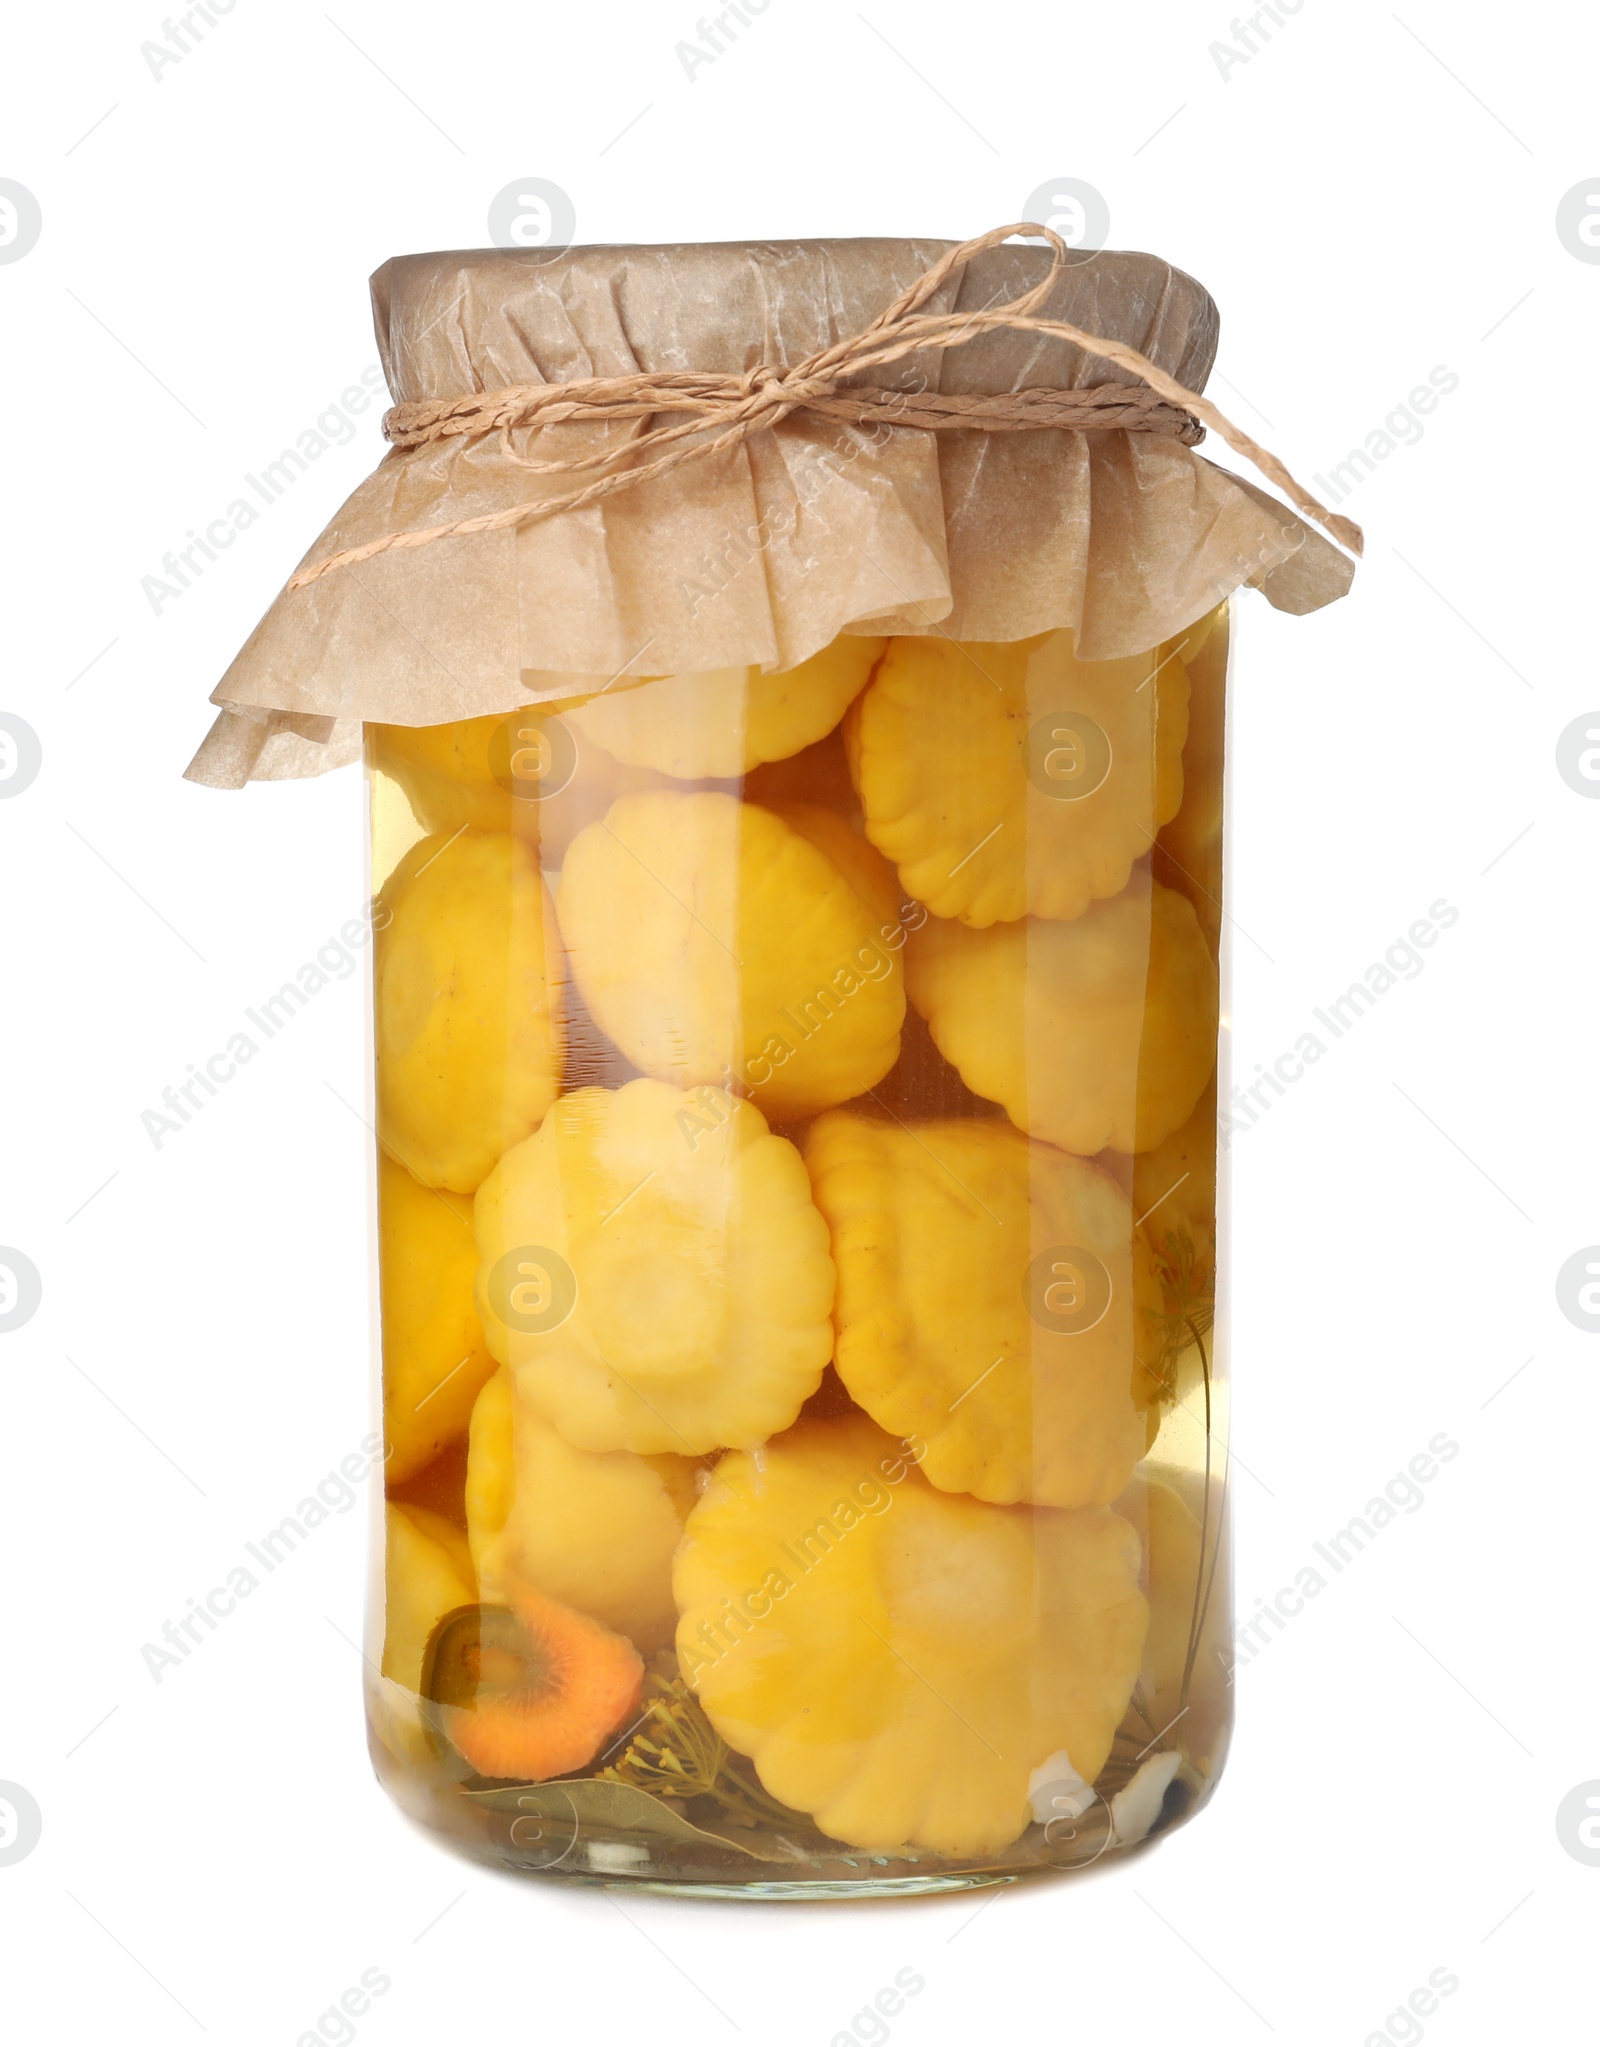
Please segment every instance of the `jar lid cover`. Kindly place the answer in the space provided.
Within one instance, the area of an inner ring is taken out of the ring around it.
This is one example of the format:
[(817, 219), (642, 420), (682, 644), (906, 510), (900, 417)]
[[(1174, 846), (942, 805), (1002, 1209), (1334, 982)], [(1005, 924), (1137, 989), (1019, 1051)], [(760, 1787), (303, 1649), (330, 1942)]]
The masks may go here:
[[(964, 640), (1006, 640), (1071, 627), (1084, 659), (1116, 658), (1167, 639), (1244, 584), (1287, 612), (1307, 612), (1344, 594), (1350, 560), (1269, 493), (1217, 467), (1167, 432), (931, 430), (796, 410), (723, 450), (558, 516), (392, 548), (279, 594), (212, 696), (222, 711), (188, 773), (213, 787), (317, 773), (357, 754), (362, 722), (428, 724), (516, 709), (619, 677), (794, 666), (842, 633), (942, 633)], [(378, 341), (390, 390), (399, 404), (586, 379), (691, 372), (727, 377), (792, 366), (858, 333), (952, 248), (935, 240), (840, 240), (477, 251), (391, 258), (371, 280)], [(379, 538), (502, 513), (573, 479), (542, 479), (529, 465), (616, 446), (644, 423), (587, 419), (460, 434), (392, 448), (307, 552), (303, 566)], [(1193, 392), (1202, 389), (1216, 350), (1217, 309), (1196, 281), (1149, 254), (1097, 251), (1068, 262), (1039, 310), (1109, 340), (1126, 342)], [(901, 391), (972, 395), (1138, 383), (1138, 376), (1057, 337), (999, 328), (864, 371), (859, 383)], [(1049, 249), (1011, 242), (982, 250), (929, 297), (926, 311), (967, 315), (1022, 294), (1049, 272)]]

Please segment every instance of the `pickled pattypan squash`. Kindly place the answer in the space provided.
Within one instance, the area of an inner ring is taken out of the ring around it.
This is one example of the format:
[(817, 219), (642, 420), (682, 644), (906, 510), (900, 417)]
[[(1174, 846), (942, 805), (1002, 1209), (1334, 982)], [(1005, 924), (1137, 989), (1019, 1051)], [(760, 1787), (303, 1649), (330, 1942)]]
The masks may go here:
[(1181, 798), (1190, 681), (1175, 650), (1094, 663), (1076, 659), (1072, 633), (1059, 631), (1016, 643), (963, 643), (939, 636), (895, 638), (846, 729), (870, 839), (897, 865), (904, 888), (937, 915), (980, 927), (1025, 916), (1074, 919), (1093, 901), (1118, 894)]
[(677, 1619), (671, 1587), (671, 1563), (702, 1467), (687, 1457), (646, 1458), (627, 1451), (591, 1452), (573, 1448), (532, 1405), (518, 1396), (514, 1375), (503, 1369), (484, 1387), (473, 1410), (466, 1490), (468, 1533), (482, 1601), (511, 1607), (530, 1586), (626, 1635), (646, 1656), (670, 1643)]
[(746, 1090), (775, 1121), (798, 1117), (845, 1100), (876, 1084), (896, 1061), (904, 1012), (901, 924), (892, 870), (833, 813), (799, 806), (772, 811), (716, 791), (624, 797), (574, 841), (564, 866), (557, 899), (561, 928), (582, 997), (601, 1028), (637, 1068), (684, 1086), (714, 1084)]
[(1140, 872), (1125, 891), (1069, 922), (1035, 919), (978, 929), (933, 919), (909, 941), (908, 990), (939, 1048), (975, 1093), (1001, 1103), (1018, 1127), (1072, 1152), (1146, 1151), (1186, 1122), (1215, 1066), (1218, 1010), (1217, 970), (1189, 901)]
[(838, 1278), (836, 1367), (853, 1398), (886, 1430), (922, 1442), (921, 1470), (934, 1486), (996, 1502), (1035, 1501), (1063, 1507), (1110, 1503), (1121, 1491), (1146, 1447), (1148, 1389), (1140, 1363), (1159, 1356), (1161, 1296), (1152, 1256), (1121, 1187), (1100, 1166), (1029, 1140), (1004, 1122), (890, 1123), (839, 1110), (817, 1119), (804, 1148), (818, 1205), (830, 1223)]
[(564, 1096), (536, 1134), (508, 1152), (480, 1188), (476, 1203), (479, 1311), (491, 1352), (513, 1368), (517, 1394), (581, 1450), (698, 1455), (720, 1445), (755, 1445), (790, 1423), (818, 1384), (832, 1349), (833, 1261), (800, 1154), (750, 1104), (710, 1086), (690, 1095), (651, 1078), (616, 1089), (584, 1088)]
[(1171, 643), (1179, 647), (1191, 681), (1190, 714), (1184, 748), (1184, 787), (1181, 805), (1159, 832), (1151, 863), (1157, 878), (1189, 897), (1214, 956), (1219, 951), (1222, 916), (1225, 687), (1229, 642), (1228, 606), (1224, 602)]
[(381, 1673), (413, 1692), (419, 1691), (425, 1649), (432, 1632), (443, 1616), (476, 1600), (473, 1569), (465, 1534), (442, 1516), (425, 1509), (391, 1502), (385, 1508), (386, 1545), (385, 1566), (386, 1620)]
[(374, 972), (379, 1137), (386, 1149), (422, 1183), (471, 1194), (499, 1156), (538, 1124), (557, 1094), (563, 1043), (560, 1009), (561, 954), (555, 921), (536, 861), (526, 845), (506, 834), (462, 834), (450, 839), (428, 838), (409, 849), (379, 898)]
[(447, 1444), (464, 1434), (477, 1394), (496, 1366), (485, 1345), (472, 1299), (477, 1265), (471, 1201), (442, 1189), (425, 1187), (385, 1155), (379, 1155), (378, 1170), (381, 1323), (387, 1482), (392, 1487), (425, 1468)]
[(557, 866), (576, 831), (600, 816), (621, 793), (658, 784), (661, 777), (626, 767), (592, 739), (579, 735), (561, 706), (538, 704), (521, 711), (422, 727), (369, 726), (369, 764), (400, 785), (415, 817), (427, 833), (448, 836), (464, 827), (483, 833), (509, 832), (537, 844), (545, 865)]
[(622, 762), (685, 780), (735, 778), (760, 764), (786, 758), (831, 732), (861, 689), (886, 642), (847, 634), (790, 670), (771, 674), (743, 666), (619, 685), (575, 704), (563, 714), (581, 737), (597, 743)]
[(691, 1513), (674, 1569), (680, 1665), (720, 1735), (753, 1761), (765, 1789), (838, 1839), (877, 1851), (908, 1843), (956, 1857), (993, 1853), (1029, 1825), (1029, 1779), (1036, 1766), (1060, 1750), (1087, 1781), (1100, 1774), (1137, 1674), (1148, 1614), (1138, 1586), (1139, 1544), (1130, 1525), (1105, 1506), (1068, 1512), (1000, 1507), (934, 1489), (909, 1461), (907, 1451), (865, 1419), (806, 1422), (758, 1452), (723, 1459), (727, 1485), (710, 1488)]
[(511, 831), (512, 794), (492, 778), (487, 751), (494, 733), (505, 723), (503, 717), (493, 716), (420, 727), (371, 725), (367, 733), (370, 766), (399, 782), (419, 821), (429, 833), (449, 834), (463, 827), (486, 833)]

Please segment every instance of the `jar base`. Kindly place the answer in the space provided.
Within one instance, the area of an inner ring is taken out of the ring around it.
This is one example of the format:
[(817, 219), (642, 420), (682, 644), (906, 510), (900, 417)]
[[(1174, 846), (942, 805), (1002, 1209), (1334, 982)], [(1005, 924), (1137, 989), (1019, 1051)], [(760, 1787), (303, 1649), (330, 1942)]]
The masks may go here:
[[(726, 1881), (660, 1877), (607, 1877), (595, 1874), (541, 1871), (534, 1874), (551, 1875), (574, 1888), (616, 1890), (680, 1898), (707, 1899), (730, 1902), (817, 1903), (857, 1902), (947, 1894), (1015, 1884), (1025, 1875), (1055, 1872), (989, 1872), (955, 1873), (908, 1878), (864, 1878), (853, 1881), (830, 1879), (771, 1881)], [(512, 1865), (500, 1864), (514, 1873), (524, 1873)]]
[(945, 1895), (1012, 1885), (1034, 1878), (1067, 1877), (1137, 1853), (1192, 1817), (1214, 1789), (1215, 1771), (1198, 1783), (1177, 1780), (1170, 1785), (1148, 1831), (1137, 1839), (1117, 1840), (1104, 1803), (1078, 1823), (1064, 1820), (1031, 1829), (1014, 1848), (991, 1861), (952, 1866), (929, 1854), (924, 1870), (907, 1866), (923, 1858), (922, 1851), (906, 1850), (892, 1856), (839, 1844), (780, 1842), (796, 1856), (787, 1871), (776, 1854), (759, 1873), (733, 1841), (688, 1829), (689, 1840), (631, 1833), (623, 1827), (579, 1826), (575, 1811), (561, 1815), (561, 1794), (573, 1789), (559, 1780), (512, 1795), (512, 1805), (533, 1805), (534, 1811), (499, 1811), (499, 1794), (486, 1799), (396, 1756), (373, 1737), (371, 1751), (378, 1780), (407, 1817), (437, 1843), (486, 1869), (578, 1889), (639, 1892), (670, 1897), (782, 1903), (832, 1903)]

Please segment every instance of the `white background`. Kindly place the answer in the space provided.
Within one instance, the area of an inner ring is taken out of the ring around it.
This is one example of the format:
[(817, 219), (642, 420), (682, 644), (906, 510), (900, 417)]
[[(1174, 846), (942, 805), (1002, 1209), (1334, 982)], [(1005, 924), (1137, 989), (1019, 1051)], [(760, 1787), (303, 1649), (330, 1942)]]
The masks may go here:
[[(1557, 1840), (1558, 1802), (1599, 1773), (1592, 1488), (1600, 1343), (1559, 1311), (1556, 1271), (1600, 1234), (1594, 1105), (1594, 852), (1600, 809), (1557, 776), (1557, 736), (1595, 704), (1592, 364), (1600, 273), (1557, 239), (1557, 202), (1600, 167), (1591, 101), (1600, 33), (1574, 6), (1505, 17), (1436, 0), (1309, 0), (1223, 77), (1224, 5), (962, 9), (776, 1), (691, 82), (673, 46), (697, 32), (684, 9), (243, 0), (157, 81), (139, 47), (163, 33), (152, 4), (22, 9), (7, 28), (0, 169), (39, 198), (43, 236), (0, 276), (5, 415), (3, 708), (39, 732), (44, 771), (1, 810), (9, 987), (0, 1235), (43, 1274), (41, 1310), (0, 1344), (0, 1549), (5, 1575), (0, 1773), (39, 1802), (40, 1845), (0, 1873), (8, 2039), (296, 2043), (369, 1967), (392, 1985), (355, 2024), (362, 2047), (451, 2039), (832, 2042), (901, 1968), (926, 1980), (890, 2026), (896, 2046), (1015, 2037), (1333, 2043), (1414, 2036), (1395, 2011), (1437, 1969), (1460, 1980), (1420, 2029), (1437, 2043), (1588, 2037), (1599, 1875)], [(361, 906), (363, 798), (355, 773), (220, 796), (177, 779), (210, 718), (206, 695), (308, 541), (379, 453), (375, 410), (159, 616), (140, 584), (374, 361), (364, 279), (390, 253), (482, 245), (492, 195), (530, 175), (570, 192), (583, 241), (980, 232), (1065, 175), (1106, 195), (1113, 245), (1155, 250), (1203, 279), (1224, 312), (1216, 400), (1308, 477), (1340, 460), (1441, 364), (1460, 385), (1348, 500), (1369, 544), (1350, 600), (1305, 620), (1242, 604), (1234, 735), (1235, 1072), (1273, 1059), (1439, 897), (1460, 921), (1233, 1149), (1240, 1607), (1273, 1595), (1440, 1430), (1461, 1449), (1406, 1513), (1239, 1673), (1236, 1749), (1212, 1808), (1155, 1850), (1088, 1878), (946, 1901), (807, 1910), (614, 1897), (504, 1880), (446, 1856), (392, 1811), (369, 1774), (359, 1710), (366, 1511), (338, 1515), (159, 1686), (140, 1653), (368, 1432), (364, 1068), (361, 976), (334, 985), (159, 1151), (139, 1118)]]

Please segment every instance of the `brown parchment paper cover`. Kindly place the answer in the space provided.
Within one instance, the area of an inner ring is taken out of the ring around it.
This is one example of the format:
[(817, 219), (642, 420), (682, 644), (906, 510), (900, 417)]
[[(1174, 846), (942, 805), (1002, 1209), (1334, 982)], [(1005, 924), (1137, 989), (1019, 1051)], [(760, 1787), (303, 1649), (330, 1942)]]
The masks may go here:
[[(1354, 565), (1286, 506), (1168, 437), (1118, 431), (925, 431), (796, 413), (729, 450), (552, 519), (376, 555), (279, 595), (212, 694), (221, 712), (187, 772), (211, 787), (316, 774), (358, 755), (363, 721), (422, 725), (510, 710), (614, 679), (748, 665), (789, 668), (846, 631), (1004, 640), (1069, 626), (1085, 659), (1125, 656), (1169, 637), (1242, 584), (1289, 612), (1307, 612), (1344, 594)], [(761, 362), (783, 367), (859, 330), (953, 245), (933, 240), (847, 240), (447, 253), (391, 259), (371, 279), (378, 346), (396, 402), (638, 371), (742, 372)], [(637, 428), (587, 421), (392, 449), (307, 552), (304, 563), (389, 533), (497, 511), (542, 494), (521, 462), (586, 451)], [(1196, 281), (1148, 254), (1097, 252), (1070, 263), (1041, 312), (1135, 347), (1193, 391), (1202, 391), (1216, 351), (1217, 309)], [(870, 372), (871, 383), (965, 393), (1133, 381), (1125, 371), (1056, 338), (998, 330)], [(965, 311), (1009, 299), (1045, 275), (1049, 251), (1011, 243), (982, 252), (929, 303), (928, 311)]]

